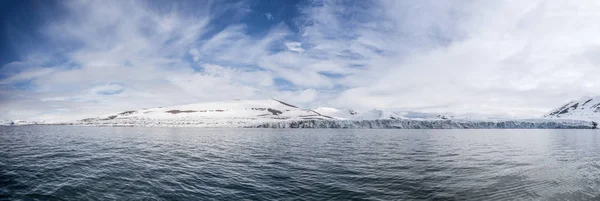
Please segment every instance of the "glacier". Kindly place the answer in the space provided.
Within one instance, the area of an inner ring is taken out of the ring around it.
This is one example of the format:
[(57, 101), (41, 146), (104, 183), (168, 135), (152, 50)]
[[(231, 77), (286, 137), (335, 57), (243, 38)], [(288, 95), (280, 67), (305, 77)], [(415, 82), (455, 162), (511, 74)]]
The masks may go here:
[(593, 100), (585, 99), (578, 105), (574, 102), (568, 104), (551, 112), (540, 119), (481, 119), (457, 118), (451, 114), (432, 114), (401, 111), (392, 111), (376, 109), (365, 111), (357, 111), (350, 109), (339, 109), (324, 107), (313, 109), (304, 109), (276, 99), (254, 100), (233, 100), (202, 103), (126, 111), (67, 122), (38, 122), (17, 120), (0, 122), (0, 125), (57, 125), (90, 126), (148, 127), (211, 127), (266, 128), (335, 128), (358, 129), (595, 129), (597, 124), (595, 119), (572, 119), (568, 114), (578, 114), (587, 111), (592, 117), (598, 113), (589, 111), (600, 105), (600, 98)]
[(138, 127), (185, 127), (238, 128), (310, 128), (353, 129), (597, 129), (597, 122), (581, 120), (534, 119), (506, 120), (423, 120), (401, 119), (350, 120), (326, 120), (320, 119), (298, 120), (271, 120), (267, 121), (263, 120), (258, 121), (245, 119), (213, 120), (165, 120), (157, 121), (149, 119), (130, 119), (113, 120), (98, 122), (79, 122), (64, 124), (62, 125), (95, 126)]
[(496, 120), (492, 121), (476, 120), (412, 120), (404, 119), (394, 120), (380, 119), (378, 120), (295, 120), (275, 122), (267, 122), (260, 124), (252, 125), (246, 127), (255, 128), (327, 128), (350, 129), (597, 129), (597, 123), (592, 121), (574, 120), (553, 120), (539, 119), (517, 120)]

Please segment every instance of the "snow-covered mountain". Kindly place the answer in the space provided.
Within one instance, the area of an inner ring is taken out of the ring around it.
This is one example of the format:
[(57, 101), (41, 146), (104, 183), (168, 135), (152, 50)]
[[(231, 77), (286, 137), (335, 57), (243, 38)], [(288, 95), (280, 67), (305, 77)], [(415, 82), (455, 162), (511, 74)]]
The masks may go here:
[(568, 103), (549, 112), (543, 116), (544, 118), (561, 119), (591, 120), (600, 120), (600, 95), (595, 97), (585, 97), (578, 100), (571, 101)]
[(154, 126), (161, 125), (184, 126), (188, 125), (192, 126), (209, 127), (235, 127), (265, 122), (287, 120), (325, 120), (334, 118), (314, 111), (300, 108), (291, 104), (274, 99), (268, 99), (264, 100), (237, 100), (213, 102), (147, 109), (126, 111), (115, 114), (107, 115), (96, 118), (89, 118), (78, 121), (74, 124), (85, 125), (89, 125)]
[[(375, 109), (366, 111), (358, 111), (350, 109), (338, 109), (326, 107), (320, 107), (313, 110), (300, 108), (291, 104), (276, 99), (256, 100), (234, 100), (203, 103), (127, 111), (65, 123), (41, 123), (55, 125), (114, 126), (137, 126), (196, 127), (237, 127), (282, 128), (417, 128), (597, 128), (597, 123), (591, 121), (597, 113), (600, 102), (600, 98), (590, 98), (572, 102), (545, 115), (545, 119), (495, 120), (484, 119), (474, 120), (463, 117), (456, 118), (450, 114), (436, 114), (399, 111), (391, 111)], [(3, 125), (22, 125), (39, 124), (36, 122), (14, 121), (6, 121)]]
[[(310, 120), (390, 120), (410, 119), (405, 116), (413, 113), (379, 110), (376, 109), (362, 112), (349, 109), (340, 110), (335, 108), (321, 107), (314, 110), (300, 108), (291, 104), (275, 99), (267, 99), (265, 100), (237, 100), (213, 102), (167, 107), (148, 109), (126, 111), (115, 114), (105, 115), (100, 117), (83, 119), (74, 123), (77, 125), (105, 125), (128, 126), (188, 126), (211, 127), (237, 127), (289, 120), (299, 121)], [(418, 119), (447, 119), (445, 116), (428, 114), (419, 116), (427, 118), (415, 118)]]

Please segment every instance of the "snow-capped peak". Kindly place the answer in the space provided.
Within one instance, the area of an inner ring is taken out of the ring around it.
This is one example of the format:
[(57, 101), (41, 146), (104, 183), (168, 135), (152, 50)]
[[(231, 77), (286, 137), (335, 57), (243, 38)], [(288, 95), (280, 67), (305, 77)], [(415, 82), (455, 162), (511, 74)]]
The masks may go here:
[(600, 95), (595, 97), (584, 97), (578, 100), (571, 101), (564, 105), (553, 110), (552, 110), (543, 116), (545, 118), (555, 118), (570, 119), (589, 120), (593, 120), (600, 119)]

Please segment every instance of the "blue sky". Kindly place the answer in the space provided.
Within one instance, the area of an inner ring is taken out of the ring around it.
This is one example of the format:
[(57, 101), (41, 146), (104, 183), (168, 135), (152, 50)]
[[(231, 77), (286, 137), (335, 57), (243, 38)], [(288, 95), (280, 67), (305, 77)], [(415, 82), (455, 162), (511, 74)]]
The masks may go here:
[(595, 95), (600, 87), (598, 61), (600, 39), (597, 39), (600, 6), (594, 1), (488, 1), (464, 0), (438, 1), (386, 0), (306, 1), (296, 0), (182, 1), (45, 1), (0, 1), (0, 103), (1, 119), (76, 119), (126, 110), (220, 100), (276, 98), (307, 107), (329, 106), (341, 108), (370, 109), (374, 108), (506, 117), (537, 117), (568, 100)]

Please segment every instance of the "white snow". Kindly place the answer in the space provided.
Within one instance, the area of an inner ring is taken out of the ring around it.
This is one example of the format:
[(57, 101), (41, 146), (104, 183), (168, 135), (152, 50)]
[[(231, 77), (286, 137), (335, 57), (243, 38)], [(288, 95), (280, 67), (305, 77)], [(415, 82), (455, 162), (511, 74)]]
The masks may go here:
[(315, 111), (323, 115), (326, 115), (331, 117), (335, 117), (336, 119), (347, 120), (363, 120), (386, 119), (407, 119), (402, 115), (406, 114), (402, 112), (397, 112), (381, 110), (376, 109), (365, 111), (358, 111), (350, 109), (345, 109), (341, 110), (333, 108), (327, 107), (319, 107), (313, 111)]
[(359, 111), (351, 109), (339, 109), (327, 107), (320, 107), (313, 110), (319, 113), (326, 116), (335, 117), (335, 119), (346, 120), (364, 120), (387, 119), (402, 119), (425, 120), (454, 119), (454, 116), (446, 114), (419, 113), (404, 111), (395, 111), (387, 110), (375, 109), (364, 111)]
[(108, 125), (145, 125), (149, 126), (156, 125), (172, 125), (189, 126), (212, 127), (234, 127), (263, 122), (287, 120), (306, 120), (317, 119), (321, 120), (333, 118), (321, 115), (311, 110), (302, 109), (290, 104), (274, 99), (268, 99), (264, 100), (235, 100), (203, 103), (166, 107), (121, 112), (117, 114), (105, 115), (101, 117), (81, 120), (75, 123), (82, 125), (95, 125), (99, 124)]
[(543, 116), (543, 118), (558, 119), (569, 119), (597, 121), (600, 120), (600, 95), (595, 97), (584, 97), (578, 100), (571, 101), (568, 103), (549, 112)]
[(0, 120), (0, 126), (20, 125), (33, 125), (40, 124), (44, 124), (47, 122), (41, 121), (32, 121), (20, 120), (16, 119), (18, 120)]
[[(320, 107), (313, 110), (303, 109), (282, 101), (273, 99), (259, 100), (231, 100), (137, 110), (128, 111), (66, 123), (41, 123), (45, 124), (59, 124), (89, 126), (96, 126), (183, 127), (246, 127), (279, 128), (595, 128), (597, 124), (591, 121), (597, 117), (600, 104), (600, 98), (585, 98), (578, 101), (574, 101), (545, 115), (543, 119), (489, 120), (473, 120), (462, 118), (455, 118), (451, 114), (438, 115), (434, 114), (384, 110), (376, 109), (365, 111), (358, 111), (350, 109), (339, 109), (327, 107)], [(22, 125), (39, 124), (36, 122), (16, 121), (1, 122), (2, 125)]]

